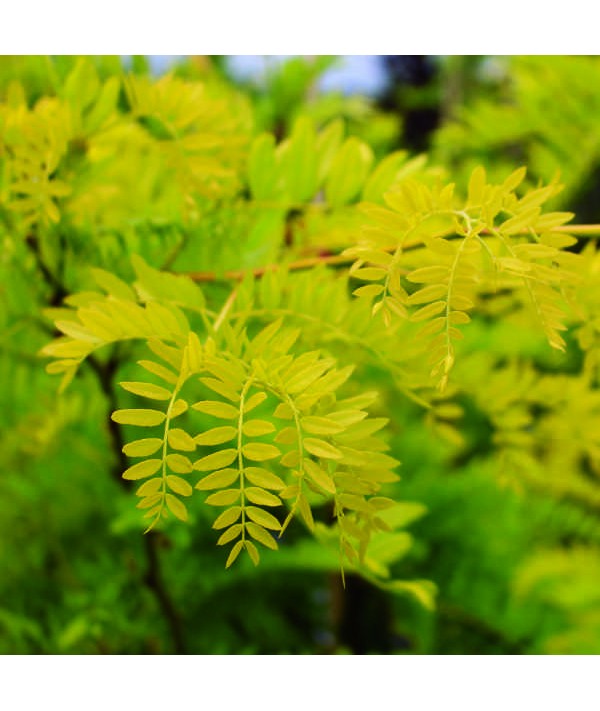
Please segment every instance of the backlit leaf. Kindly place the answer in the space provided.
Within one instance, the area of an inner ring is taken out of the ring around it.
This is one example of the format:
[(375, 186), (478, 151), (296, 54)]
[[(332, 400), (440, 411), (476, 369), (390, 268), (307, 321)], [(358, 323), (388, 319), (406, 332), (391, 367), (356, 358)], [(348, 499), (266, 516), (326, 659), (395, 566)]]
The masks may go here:
[(225, 566), (228, 569), (235, 561), (243, 547), (243, 542), (240, 540), (234, 545), (227, 559)]
[(343, 456), (339, 449), (327, 442), (323, 440), (315, 438), (304, 438), (303, 443), (305, 449), (316, 456), (329, 459), (341, 459)]
[(159, 425), (164, 421), (166, 417), (165, 413), (156, 410), (144, 409), (123, 409), (112, 412), (111, 419), (120, 424), (143, 426), (149, 427)]
[(231, 426), (223, 426), (209, 430), (198, 435), (194, 439), (195, 443), (201, 445), (215, 445), (230, 441), (236, 437), (238, 433), (236, 428)]
[(281, 526), (278, 520), (271, 514), (255, 506), (248, 506), (246, 509), (247, 516), (253, 521), (268, 529), (276, 530), (280, 530)]
[(227, 527), (236, 522), (240, 518), (242, 510), (240, 506), (235, 506), (221, 513), (217, 518), (213, 524), (213, 529), (219, 529)]
[(229, 486), (235, 482), (239, 477), (239, 469), (228, 468), (226, 469), (220, 470), (206, 476), (196, 484), (195, 488), (199, 490), (209, 490), (221, 488)]
[(142, 397), (158, 400), (169, 400), (172, 394), (166, 389), (160, 386), (151, 383), (135, 382), (121, 382), (120, 386), (126, 390)]
[(190, 496), (193, 490), (190, 484), (182, 478), (175, 475), (168, 475), (166, 478), (167, 486), (173, 491), (177, 494), (185, 496)]
[(208, 455), (198, 460), (193, 464), (193, 468), (200, 471), (209, 471), (223, 468), (229, 466), (237, 457), (237, 449), (226, 449)]
[(214, 506), (229, 506), (234, 503), (240, 498), (241, 492), (239, 489), (228, 489), (209, 495), (205, 501), (206, 504)]
[(245, 524), (246, 530), (253, 538), (268, 548), (273, 550), (277, 550), (278, 546), (276, 541), (270, 533), (263, 527), (256, 523), (250, 521)]
[(158, 459), (148, 459), (150, 460), (145, 460), (134, 465), (125, 470), (122, 475), (124, 479), (135, 480), (145, 478), (153, 475), (162, 467), (162, 460)]
[(192, 408), (196, 410), (213, 416), (222, 419), (236, 419), (238, 416), (238, 409), (228, 404), (218, 401), (200, 401), (192, 405)]
[(275, 458), (281, 455), (280, 451), (276, 446), (263, 443), (247, 443), (242, 448), (242, 453), (244, 457), (253, 461), (263, 461)]
[(123, 448), (123, 453), (130, 457), (145, 457), (155, 453), (163, 446), (163, 440), (158, 438), (148, 438), (139, 440), (126, 444)]

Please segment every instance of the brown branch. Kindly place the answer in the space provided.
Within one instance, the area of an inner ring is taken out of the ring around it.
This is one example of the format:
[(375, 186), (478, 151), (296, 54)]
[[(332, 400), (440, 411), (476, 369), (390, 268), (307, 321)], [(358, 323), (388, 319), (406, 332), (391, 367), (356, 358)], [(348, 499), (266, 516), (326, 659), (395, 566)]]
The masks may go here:
[[(187, 272), (183, 273), (194, 281), (199, 282), (232, 281), (241, 281), (249, 273), (258, 278), (268, 272), (284, 268), (290, 271), (294, 271), (313, 268), (319, 265), (335, 266), (353, 263), (356, 258), (340, 254), (331, 254), (320, 248), (315, 249), (320, 252), (315, 256), (303, 258), (286, 264), (272, 264), (256, 268), (226, 271), (221, 276), (214, 272)], [(559, 232), (586, 237), (600, 236), (600, 225), (589, 224), (591, 225), (567, 225), (553, 228), (552, 232)], [(421, 242), (418, 238), (411, 242), (407, 242), (403, 248), (408, 251), (421, 247)], [(379, 248), (382, 252), (394, 252), (399, 245), (391, 245)], [(483, 234), (488, 234), (484, 229)]]
[(159, 552), (160, 543), (166, 540), (158, 531), (153, 530), (144, 535), (145, 548), (148, 566), (144, 579), (145, 583), (157, 599), (163, 615), (168, 624), (175, 653), (179, 655), (187, 654), (187, 646), (185, 641), (181, 619), (177, 611), (165, 585), (162, 576)]
[[(164, 541), (164, 536), (155, 531), (151, 531), (144, 536), (145, 553), (147, 566), (143, 579), (144, 583), (155, 597), (170, 631), (173, 648), (176, 654), (185, 654), (187, 650), (180, 617), (164, 583), (162, 575), (159, 549)], [(115, 463), (111, 472), (114, 479), (122, 486), (129, 491), (129, 483), (120, 476), (128, 466), (127, 458), (123, 452), (124, 443), (121, 428), (109, 415), (118, 408), (118, 404), (113, 379), (119, 364), (118, 359), (114, 353), (105, 363), (101, 363), (92, 355), (87, 358), (92, 370), (96, 373), (101, 389), (108, 401), (108, 424), (111, 447), (115, 457)]]
[(196, 282), (227, 281), (231, 280), (240, 281), (249, 273), (257, 277), (263, 276), (266, 272), (276, 270), (285, 267), (290, 270), (299, 270), (311, 268), (320, 264), (333, 265), (351, 263), (352, 259), (346, 256), (339, 254), (333, 255), (329, 254), (301, 259), (290, 263), (286, 265), (276, 264), (272, 264), (261, 267), (243, 270), (232, 270), (225, 272), (221, 277), (213, 272), (196, 272), (186, 273), (186, 275)]
[(552, 232), (561, 232), (576, 235), (583, 237), (593, 237), (600, 236), (600, 224), (585, 224), (579, 225), (573, 224), (575, 225), (565, 225), (553, 228)]

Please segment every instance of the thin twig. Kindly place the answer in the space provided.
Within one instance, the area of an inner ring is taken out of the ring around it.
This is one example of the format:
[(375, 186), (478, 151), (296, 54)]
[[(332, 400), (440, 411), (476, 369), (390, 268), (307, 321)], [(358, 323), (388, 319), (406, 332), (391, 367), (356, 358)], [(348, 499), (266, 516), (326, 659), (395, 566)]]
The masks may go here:
[[(161, 534), (152, 531), (144, 536), (145, 555), (147, 565), (143, 581), (155, 597), (169, 628), (174, 651), (178, 654), (186, 654), (186, 647), (181, 620), (173, 602), (163, 581), (159, 551)], [(92, 355), (88, 357), (88, 362), (97, 376), (102, 390), (108, 401), (108, 412), (112, 413), (118, 406), (114, 384), (114, 378), (119, 362), (118, 357), (114, 354), (107, 362), (101, 363)], [(121, 428), (109, 415), (108, 423), (111, 447), (115, 456), (115, 464), (112, 471), (113, 478), (129, 491), (129, 486), (127, 481), (122, 478), (121, 474), (128, 466), (127, 458), (123, 452), (124, 443)]]
[[(355, 257), (342, 254), (325, 254), (323, 248), (316, 248), (315, 251), (321, 251), (318, 255), (304, 258), (285, 264), (271, 264), (250, 269), (225, 271), (221, 276), (215, 272), (185, 272), (184, 274), (194, 281), (199, 282), (241, 281), (249, 273), (258, 278), (269, 272), (284, 268), (290, 271), (309, 269), (318, 265), (333, 266), (349, 264), (355, 261)], [(551, 231), (575, 235), (579, 237), (593, 237), (600, 236), (600, 224), (590, 224), (588, 225), (567, 225), (556, 227)], [(403, 246), (403, 251), (409, 251), (422, 246), (421, 240), (417, 238), (414, 242), (408, 241)], [(378, 247), (380, 251), (391, 253), (397, 249), (397, 245)], [(489, 234), (484, 229), (481, 234)]]
[(236, 288), (231, 292), (229, 296), (225, 302), (214, 323), (213, 328), (214, 332), (218, 331), (224, 321), (234, 302), (237, 296), (238, 289)]
[(54, 307), (59, 306), (67, 295), (68, 291), (56, 275), (50, 269), (43, 259), (39, 244), (38, 236), (31, 234), (26, 237), (25, 242), (31, 251), (36, 261), (36, 265), (43, 276), (46, 282), (52, 289), (52, 293), (48, 300), (49, 305)]

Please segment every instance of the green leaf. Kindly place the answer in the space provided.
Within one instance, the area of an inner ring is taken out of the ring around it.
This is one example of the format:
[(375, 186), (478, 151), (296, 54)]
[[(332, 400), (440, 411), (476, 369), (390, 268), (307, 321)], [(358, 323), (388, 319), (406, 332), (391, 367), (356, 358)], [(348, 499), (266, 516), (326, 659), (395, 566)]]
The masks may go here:
[(244, 457), (252, 461), (263, 461), (275, 458), (281, 455), (281, 451), (274, 445), (262, 443), (247, 443), (242, 448), (242, 453)]
[(182, 478), (175, 475), (169, 475), (166, 477), (166, 481), (169, 488), (177, 494), (185, 496), (189, 496), (192, 494), (193, 490), (190, 484)]
[(158, 363), (151, 361), (141, 360), (137, 363), (148, 371), (164, 380), (164, 381), (174, 385), (178, 383), (178, 377), (174, 372)]
[[(151, 267), (139, 256), (134, 254), (130, 258), (138, 279), (136, 286), (142, 300), (148, 302), (154, 300), (180, 305), (195, 310), (201, 310), (205, 304), (204, 296), (198, 284), (194, 282), (187, 276), (160, 271)], [(188, 345), (195, 343), (190, 339)], [(196, 336), (195, 344), (198, 345), (198, 340)]]
[(81, 57), (77, 62), (72, 70), (67, 76), (62, 89), (63, 96), (76, 106), (79, 111), (85, 109), (91, 104), (98, 93), (100, 86), (97, 72), (92, 62), (89, 57)]
[(242, 509), (240, 506), (235, 506), (221, 513), (217, 518), (213, 524), (213, 529), (219, 529), (227, 527), (234, 523), (238, 520), (241, 515)]
[(188, 343), (184, 350), (185, 359), (190, 373), (196, 373), (201, 371), (203, 366), (203, 348), (197, 335), (191, 330), (188, 335)]
[(425, 580), (405, 581), (396, 580), (386, 584), (386, 588), (398, 593), (408, 593), (418, 600), (423, 607), (432, 612), (435, 608), (435, 599), (437, 592), (436, 586), (430, 581)]
[(278, 181), (276, 156), (275, 151), (275, 140), (273, 134), (263, 133), (255, 138), (250, 148), (248, 163), (248, 180), (251, 192), (254, 198), (258, 200), (265, 200), (272, 199), (277, 196)]
[(256, 467), (247, 467), (245, 470), (245, 475), (250, 482), (255, 485), (261, 487), (274, 490), (280, 490), (285, 488), (286, 484), (281, 478), (265, 469)]
[(239, 401), (239, 394), (236, 390), (220, 380), (215, 378), (202, 377), (200, 380), (204, 385), (213, 391), (232, 402), (236, 402)]
[(483, 202), (484, 190), (486, 183), (486, 171), (482, 166), (478, 166), (473, 171), (470, 178), (468, 186), (468, 195), (467, 206), (479, 205)]
[(337, 434), (344, 430), (344, 426), (338, 422), (324, 417), (316, 416), (307, 416), (300, 419), (302, 429), (309, 433), (326, 435)]
[(258, 487), (245, 487), (244, 493), (248, 500), (255, 504), (269, 506), (279, 506), (282, 502), (278, 497)]
[(239, 489), (229, 489), (217, 492), (208, 496), (205, 501), (206, 505), (219, 506), (229, 506), (234, 503), (240, 498), (241, 492)]
[(281, 529), (281, 525), (277, 519), (271, 514), (255, 506), (249, 506), (245, 509), (248, 517), (253, 521), (268, 529), (279, 530)]
[(233, 547), (227, 559), (225, 567), (229, 568), (235, 561), (243, 547), (243, 543), (240, 539)]
[(147, 342), (148, 347), (152, 352), (171, 366), (178, 372), (182, 369), (182, 358), (183, 354), (181, 349), (169, 346), (160, 340), (151, 338)]
[(218, 445), (230, 441), (236, 437), (237, 437), (237, 428), (230, 426), (223, 426), (211, 429), (198, 435), (194, 439), (195, 443), (199, 445)]
[(188, 513), (186, 508), (184, 504), (178, 499), (174, 496), (167, 493), (165, 498), (166, 502), (168, 508), (174, 516), (182, 521), (187, 521), (188, 517)]
[(192, 470), (192, 464), (188, 458), (180, 454), (169, 454), (166, 459), (167, 465), (171, 471), (178, 473), (190, 473)]
[(224, 467), (228, 467), (237, 457), (237, 449), (226, 449), (208, 455), (198, 460), (194, 463), (193, 468), (200, 471), (208, 471), (220, 469)]
[(321, 458), (332, 459), (340, 459), (344, 457), (341, 451), (334, 446), (323, 440), (315, 438), (305, 438), (303, 441), (304, 448), (310, 453)]
[(163, 444), (163, 440), (158, 438), (149, 438), (145, 439), (142, 439), (126, 444), (122, 450), (125, 455), (131, 457), (145, 457), (153, 454), (161, 448)]
[(373, 153), (368, 145), (353, 136), (352, 138), (347, 139), (335, 158), (325, 184), (325, 193), (327, 201), (334, 208), (346, 205), (356, 198), (361, 190), (369, 172), (373, 159)]
[(278, 544), (271, 534), (263, 527), (256, 523), (250, 521), (245, 524), (246, 531), (251, 536), (266, 547), (274, 550), (278, 550)]
[(72, 320), (66, 320), (64, 321), (58, 320), (54, 323), (58, 329), (66, 335), (76, 340), (81, 340), (97, 344), (106, 339), (100, 338), (100, 339), (94, 334), (77, 322)]
[(254, 409), (268, 398), (267, 394), (263, 390), (255, 393), (245, 401), (243, 411), (247, 413)]
[(217, 541), (217, 545), (224, 545), (230, 542), (236, 538), (241, 534), (243, 528), (241, 524), (235, 524), (229, 528), (221, 535)]
[(332, 121), (317, 135), (316, 148), (318, 156), (318, 164), (317, 173), (319, 186), (322, 184), (330, 170), (334, 159), (342, 143), (344, 132), (344, 123), (340, 118)]
[(182, 414), (188, 410), (188, 404), (184, 399), (179, 399), (174, 402), (169, 411), (170, 418), (172, 419)]
[(193, 438), (185, 431), (179, 428), (169, 429), (168, 436), (168, 443), (171, 448), (181, 451), (194, 451), (196, 448), (196, 444)]
[(254, 544), (250, 541), (247, 538), (244, 542), (244, 546), (247, 551), (250, 558), (255, 566), (259, 565), (260, 557), (259, 552)]
[(522, 182), (526, 175), (527, 169), (526, 167), (522, 167), (517, 169), (507, 178), (505, 180), (502, 185), (503, 190), (510, 192), (514, 191)]
[(534, 223), (540, 212), (540, 207), (533, 207), (522, 212), (507, 220), (503, 223), (498, 228), (503, 234), (508, 235), (517, 234)]
[(70, 358), (83, 359), (95, 348), (93, 343), (64, 338), (66, 339), (59, 338), (46, 345), (41, 350), (41, 354), (58, 358)]
[(298, 431), (296, 427), (286, 427), (279, 431), (276, 436), (274, 442), (281, 444), (296, 444), (298, 440)]
[(136, 506), (136, 508), (141, 509), (146, 509), (156, 505), (157, 504), (162, 504), (163, 494), (162, 492), (143, 497), (140, 501)]
[(97, 100), (85, 120), (86, 127), (88, 132), (92, 133), (96, 132), (115, 109), (120, 91), (120, 82), (118, 77), (113, 76), (108, 78), (101, 90)]
[(165, 413), (156, 410), (146, 409), (123, 409), (112, 412), (111, 419), (120, 424), (143, 426), (147, 427), (156, 426), (162, 423), (166, 417)]
[(233, 484), (239, 477), (240, 473), (238, 469), (229, 468), (220, 470), (206, 476), (196, 484), (195, 488), (199, 490), (209, 490), (222, 488)]
[(172, 394), (166, 389), (160, 386), (149, 383), (139, 382), (121, 382), (119, 386), (132, 393), (146, 398), (158, 400), (169, 400)]
[(146, 481), (140, 486), (136, 492), (136, 495), (140, 497), (148, 496), (156, 494), (162, 487), (163, 482), (162, 477), (156, 477)]
[(311, 120), (305, 117), (300, 117), (295, 122), (289, 139), (280, 152), (281, 158), (281, 171), (287, 196), (293, 203), (302, 203), (311, 199), (318, 189), (317, 166), (316, 139), (314, 127)]
[(196, 410), (215, 417), (228, 420), (237, 418), (239, 414), (238, 409), (228, 404), (218, 401), (200, 401), (192, 405), (192, 408)]
[(280, 419), (293, 419), (294, 415), (294, 411), (293, 410), (288, 403), (282, 402), (277, 407), (274, 412), (274, 416)]
[(251, 437), (261, 436), (275, 431), (275, 426), (269, 421), (255, 419), (244, 422), (242, 429), (244, 435)]
[(289, 468), (293, 468), (299, 465), (300, 459), (299, 450), (295, 449), (288, 452), (281, 458), (280, 463), (283, 467)]
[(298, 373), (295, 374), (285, 382), (285, 386), (288, 393), (297, 394), (304, 390), (315, 381), (327, 370), (331, 367), (331, 361), (325, 360), (311, 365), (303, 369)]
[(336, 487), (332, 478), (320, 467), (314, 462), (310, 460), (305, 460), (304, 465), (305, 469), (312, 481), (327, 492), (331, 494), (336, 494)]
[(379, 512), (378, 516), (392, 528), (403, 527), (424, 516), (427, 512), (426, 508), (422, 503), (405, 501), (406, 502), (397, 502), (392, 506), (383, 511)]
[(98, 285), (109, 294), (119, 299), (136, 302), (137, 298), (135, 292), (126, 283), (110, 272), (96, 268), (92, 268), (91, 271), (94, 279)]
[(436, 301), (419, 309), (412, 314), (411, 315), (411, 321), (416, 322), (425, 320), (435, 316), (445, 310), (446, 306), (446, 301)]
[(359, 287), (352, 292), (354, 296), (362, 298), (373, 298), (383, 293), (385, 291), (384, 286), (377, 284), (370, 284), (363, 286)]
[(135, 464), (124, 471), (122, 475), (124, 479), (131, 480), (136, 480), (149, 477), (156, 473), (162, 467), (162, 460), (158, 459), (149, 459)]
[(432, 284), (422, 288), (410, 295), (406, 302), (410, 305), (416, 305), (429, 303), (446, 296), (449, 290), (448, 285), (442, 284)]
[(376, 267), (367, 267), (363, 268), (354, 269), (350, 272), (352, 277), (364, 281), (381, 281), (386, 277), (388, 273), (387, 269)]
[(449, 268), (444, 266), (430, 266), (417, 269), (407, 275), (407, 279), (414, 283), (419, 283), (430, 284), (438, 282), (448, 277), (449, 272)]
[(300, 513), (310, 531), (314, 531), (315, 526), (311, 508), (308, 501), (304, 495), (300, 494), (298, 498), (298, 505)]
[(402, 166), (406, 164), (407, 154), (405, 150), (392, 153), (384, 158), (379, 164), (367, 181), (364, 187), (362, 195), (363, 200), (369, 202), (382, 202), (384, 193), (391, 189), (401, 173)]

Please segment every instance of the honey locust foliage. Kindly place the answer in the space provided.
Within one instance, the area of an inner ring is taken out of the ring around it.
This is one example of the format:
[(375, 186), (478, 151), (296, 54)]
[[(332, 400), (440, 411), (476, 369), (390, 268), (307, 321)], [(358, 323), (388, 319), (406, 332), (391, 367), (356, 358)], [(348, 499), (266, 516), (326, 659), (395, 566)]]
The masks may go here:
[(431, 367), (431, 377), (439, 379), (440, 390), (445, 388), (456, 357), (454, 341), (463, 337), (459, 326), (470, 323), (469, 313), (484, 289), (508, 288), (517, 291), (520, 284), (551, 347), (561, 350), (566, 346), (559, 332), (566, 330), (563, 302), (566, 294), (578, 281), (576, 256), (563, 250), (576, 242), (575, 238), (553, 231), (572, 218), (572, 214), (560, 212), (542, 213), (542, 206), (560, 190), (555, 184), (536, 189), (519, 198), (514, 191), (525, 177), (525, 169), (517, 169), (499, 185), (487, 185), (485, 170), (481, 167), (474, 170), (470, 178), (466, 200), (456, 201), (453, 184), (430, 187), (409, 181), (385, 194), (387, 209), (365, 204), (363, 210), (374, 226), (365, 228), (360, 244), (345, 251), (356, 259), (349, 274), (368, 283), (354, 291), (356, 296), (373, 300), (373, 314), (380, 312), (386, 324), (398, 317), (421, 325), (414, 335), (415, 341), (421, 341)]
[[(396, 579), (397, 564), (412, 544), (403, 527), (425, 512), (419, 504), (398, 501), (395, 405), (411, 405), (421, 428), (460, 451), (465, 400), (487, 418), (492, 429), (491, 445), (502, 467), (509, 466), (524, 485), (542, 448), (549, 473), (587, 457), (597, 469), (598, 445), (591, 425), (562, 454), (540, 444), (561, 428), (560, 412), (571, 407), (573, 420), (595, 416), (599, 343), (596, 249), (593, 243), (579, 253), (567, 224), (574, 215), (553, 209), (560, 184), (528, 185), (525, 168), (515, 166), (493, 181), (481, 165), (470, 172), (464, 192), (443, 169), (400, 150), (379, 158), (367, 142), (347, 133), (341, 119), (321, 125), (302, 113), (283, 137), (257, 131), (250, 101), (215, 75), (150, 77), (101, 72), (90, 59), (79, 58), (49, 95), (32, 100), (17, 80), (10, 84), (0, 105), (2, 226), (13, 262), (26, 257), (47, 280), (46, 315), (59, 335), (41, 349), (49, 373), (60, 375), (62, 391), (87, 367), (101, 374), (104, 391), (112, 393), (106, 374), (118, 369), (118, 404), (109, 415), (125, 434), (123, 479), (134, 484), (144, 530), (198, 521), (207, 509), (227, 568), (244, 555), (255, 564), (278, 549), (289, 528), (305, 528), (325, 547), (335, 547), (343, 569), (355, 571), (386, 589), (411, 593), (430, 607), (433, 587), (425, 582)], [(527, 352), (481, 359), (472, 341), (484, 324), (505, 322), (545, 341), (548, 351), (563, 352), (575, 339), (586, 358), (582, 374), (538, 378)], [(566, 476), (563, 489), (597, 502), (597, 484)], [(363, 385), (375, 371), (387, 386), (380, 394)], [(558, 386), (563, 394), (548, 406), (548, 393)]]
[[(345, 398), (338, 393), (352, 373), (352, 366), (336, 367), (336, 360), (314, 349), (297, 354), (290, 352), (301, 334), (298, 329), (284, 328), (280, 317), (249, 338), (246, 321), (239, 318), (213, 325), (203, 343), (175, 302), (204, 313), (202, 292), (187, 279), (157, 272), (138, 260), (133, 260), (142, 279), (135, 284), (139, 295), (157, 293), (168, 283), (169, 302), (154, 300), (138, 303), (133, 290), (118, 278), (96, 269), (95, 279), (107, 293), (67, 299), (75, 307), (66, 309), (55, 325), (65, 334), (44, 348), (42, 353), (56, 358), (48, 370), (62, 373), (66, 384), (86, 357), (107, 344), (130, 339), (144, 339), (151, 353), (137, 364), (158, 383), (146, 380), (121, 382), (122, 389), (142, 399), (139, 408), (118, 409), (111, 416), (118, 424), (148, 428), (148, 435), (127, 443), (122, 451), (137, 461), (122, 474), (126, 480), (144, 480), (136, 492), (150, 530), (169, 514), (185, 522), (189, 515), (184, 500), (196, 490), (210, 493), (204, 503), (222, 509), (212, 525), (219, 532), (218, 545), (233, 543), (226, 563), (228, 567), (243, 549), (257, 565), (260, 545), (276, 550), (277, 540), (294, 517), (299, 517), (310, 531), (316, 531), (312, 508), (326, 502), (331, 506), (339, 541), (340, 556), (352, 565), (379, 568), (366, 556), (372, 534), (392, 531), (382, 512), (394, 507), (394, 501), (379, 494), (381, 486), (398, 478), (393, 471), (398, 462), (385, 453), (388, 447), (378, 435), (388, 420), (369, 416), (366, 409), (377, 398), (373, 391)], [(183, 417), (190, 410), (203, 414), (203, 430)]]

